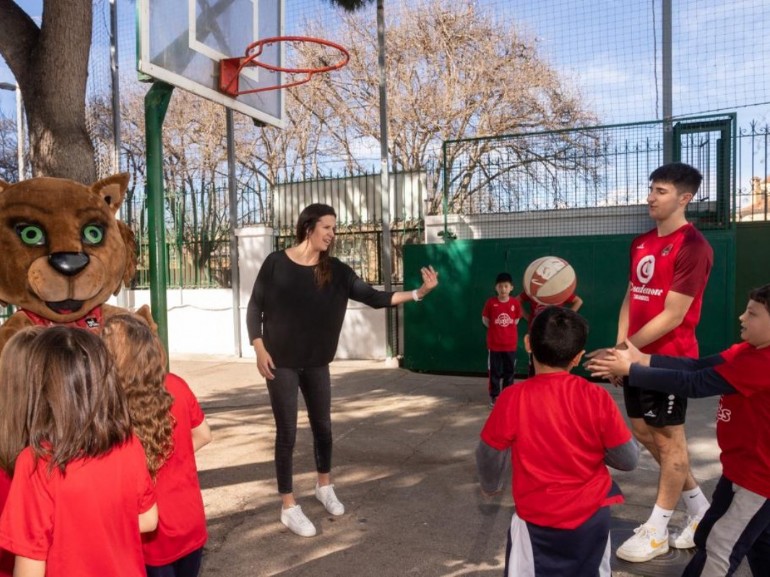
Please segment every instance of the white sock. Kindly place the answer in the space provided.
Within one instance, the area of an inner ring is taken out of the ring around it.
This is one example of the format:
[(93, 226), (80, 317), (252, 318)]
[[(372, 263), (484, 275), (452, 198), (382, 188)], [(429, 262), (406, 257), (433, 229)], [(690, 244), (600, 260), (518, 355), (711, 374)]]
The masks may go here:
[(645, 524), (655, 529), (657, 535), (663, 536), (667, 534), (667, 526), (673, 514), (673, 510), (667, 510), (655, 505), (650, 517)]
[(681, 498), (686, 508), (688, 516), (702, 516), (709, 507), (710, 504), (699, 486), (694, 489), (682, 492)]

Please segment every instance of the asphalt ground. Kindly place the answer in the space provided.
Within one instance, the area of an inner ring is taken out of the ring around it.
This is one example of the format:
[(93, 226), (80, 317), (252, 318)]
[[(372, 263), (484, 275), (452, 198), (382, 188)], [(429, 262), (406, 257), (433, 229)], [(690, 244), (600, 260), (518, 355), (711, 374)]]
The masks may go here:
[[(481, 497), (475, 472), (474, 450), (489, 410), (485, 378), (415, 373), (370, 361), (345, 361), (332, 363), (332, 417), (334, 436), (333, 482), (347, 512), (341, 517), (330, 516), (313, 496), (315, 480), (312, 439), (302, 403), (294, 464), (295, 494), (306, 515), (315, 523), (319, 534), (312, 538), (297, 537), (279, 522), (281, 505), (274, 479), (273, 451), (274, 425), (266, 387), (252, 359), (188, 357), (171, 359), (171, 370), (185, 378), (199, 399), (214, 433), (214, 440), (197, 455), (209, 531), (201, 576), (364, 577), (418, 577), (502, 576), (506, 538), (513, 507), (509, 484), (504, 494), (491, 500)], [(626, 503), (613, 508), (612, 548), (618, 547), (649, 514), (654, 502), (658, 471), (655, 462), (645, 450), (635, 472), (612, 472), (625, 494)], [(717, 398), (690, 400), (687, 428), (692, 470), (709, 497), (721, 473), (714, 421)], [(673, 550), (649, 563), (629, 564), (613, 558), (613, 576), (679, 576), (691, 554)], [(606, 387), (622, 408), (622, 390)], [(671, 525), (683, 524), (684, 512), (677, 511)], [(743, 565), (736, 575), (743, 577), (751, 574)]]

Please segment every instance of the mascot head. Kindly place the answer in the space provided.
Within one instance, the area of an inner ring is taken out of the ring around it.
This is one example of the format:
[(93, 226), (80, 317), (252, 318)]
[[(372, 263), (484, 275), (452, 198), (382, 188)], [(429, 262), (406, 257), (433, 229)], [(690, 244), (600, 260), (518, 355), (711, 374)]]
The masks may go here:
[(122, 283), (130, 283), (136, 268), (134, 235), (127, 226), (115, 218), (124, 197), (129, 179), (127, 174), (117, 174), (89, 186), (67, 179), (39, 177), (12, 184), (0, 180), (0, 246), (3, 250), (0, 266), (0, 301), (20, 307), (55, 323), (66, 323), (78, 320), (119, 292)]

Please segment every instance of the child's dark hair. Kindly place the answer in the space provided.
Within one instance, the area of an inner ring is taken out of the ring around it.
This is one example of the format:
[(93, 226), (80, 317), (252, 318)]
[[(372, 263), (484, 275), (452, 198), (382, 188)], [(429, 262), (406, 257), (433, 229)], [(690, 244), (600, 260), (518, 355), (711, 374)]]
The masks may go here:
[(768, 313), (770, 313), (770, 283), (761, 287), (751, 290), (749, 294), (749, 299), (761, 304), (768, 310)]
[(535, 358), (538, 362), (549, 367), (560, 368), (567, 368), (572, 360), (585, 348), (588, 332), (588, 325), (585, 319), (577, 313), (567, 308), (556, 306), (549, 306), (539, 313), (534, 319), (530, 328), (529, 337), (530, 347)]
[(649, 181), (651, 182), (658, 181), (673, 184), (679, 193), (689, 193), (694, 196), (697, 192), (701, 184), (703, 178), (700, 172), (696, 168), (684, 163), (677, 162), (663, 165), (656, 169), (650, 174)]
[[(307, 206), (299, 215), (296, 228), (296, 243), (300, 244), (312, 233), (320, 219), (325, 216), (332, 216), (336, 218), (336, 213), (333, 207), (325, 204), (316, 203)], [(328, 250), (320, 253), (318, 265), (315, 268), (315, 279), (318, 287), (323, 287), (331, 281), (331, 268), (330, 257), (334, 246), (333, 241)]]
[(64, 473), (68, 463), (75, 459), (101, 456), (127, 441), (132, 433), (130, 419), (125, 400), (114, 370), (111, 356), (99, 337), (84, 329), (59, 326), (46, 329), (33, 342), (28, 357), (29, 400), (27, 418), (30, 446), (36, 457), (49, 459), (49, 471), (57, 468)]

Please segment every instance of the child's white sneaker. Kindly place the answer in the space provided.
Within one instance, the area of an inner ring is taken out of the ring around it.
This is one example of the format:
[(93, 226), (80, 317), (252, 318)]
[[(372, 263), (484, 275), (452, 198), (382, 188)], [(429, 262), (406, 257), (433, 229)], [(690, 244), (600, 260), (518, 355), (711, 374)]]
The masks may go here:
[(344, 514), (345, 510), (344, 506), (338, 499), (334, 491), (334, 485), (332, 484), (320, 486), (316, 483), (315, 494), (316, 498), (321, 502), (329, 513), (336, 516)]
[(695, 547), (694, 536), (696, 530), (703, 516), (699, 515), (700, 516), (687, 516), (687, 524), (681, 532), (671, 534), (669, 538), (669, 545), (674, 548), (679, 549), (689, 549)]
[(645, 562), (664, 554), (669, 551), (669, 539), (668, 532), (659, 536), (654, 528), (644, 524), (634, 530), (635, 535), (624, 542), (616, 551), (616, 556), (621, 559), (634, 563)]
[(305, 515), (299, 505), (288, 508), (282, 508), (280, 521), (294, 533), (300, 536), (307, 537), (311, 537), (316, 535), (316, 529), (314, 525)]

